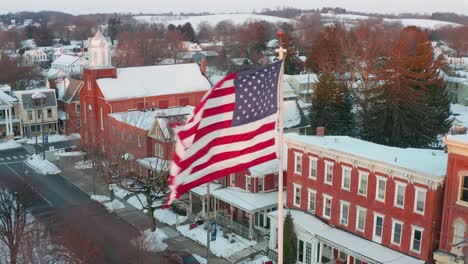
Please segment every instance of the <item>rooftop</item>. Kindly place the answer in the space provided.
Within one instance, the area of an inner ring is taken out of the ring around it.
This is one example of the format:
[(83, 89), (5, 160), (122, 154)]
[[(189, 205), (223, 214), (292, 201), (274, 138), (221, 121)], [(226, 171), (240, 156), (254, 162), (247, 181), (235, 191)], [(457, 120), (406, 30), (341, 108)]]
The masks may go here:
[(396, 166), (435, 177), (445, 177), (447, 168), (448, 155), (441, 150), (390, 147), (346, 136), (308, 136), (293, 134), (285, 134), (287, 141), (293, 141), (314, 147), (319, 147), (340, 152), (344, 154), (350, 154)]
[[(214, 190), (211, 194), (217, 199), (221, 200), (247, 212), (252, 212), (276, 206), (278, 193), (277, 191), (271, 192), (264, 192), (252, 193), (248, 191), (238, 188), (230, 187)], [(286, 193), (284, 190), (284, 197), (286, 197)]]
[(67, 65), (71, 65), (77, 61), (80, 60), (81, 57), (69, 55), (62, 55), (52, 62), (52, 64)]
[(207, 91), (211, 86), (206, 77), (202, 75), (198, 65), (194, 62), (189, 64), (163, 65), (141, 67), (121, 68), (117, 69), (117, 78), (108, 78), (98, 79), (97, 82), (106, 100), (118, 100), (143, 97), (154, 96), (177, 94), (190, 92)]

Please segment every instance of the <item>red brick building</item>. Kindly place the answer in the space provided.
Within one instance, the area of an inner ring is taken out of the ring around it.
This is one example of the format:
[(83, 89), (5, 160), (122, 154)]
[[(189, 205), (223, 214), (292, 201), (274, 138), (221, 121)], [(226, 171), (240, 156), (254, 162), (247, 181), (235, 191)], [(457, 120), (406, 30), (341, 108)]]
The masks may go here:
[[(285, 142), (288, 147), (288, 176), (287, 208), (293, 217), (298, 237), (298, 263), (325, 263), (330, 260), (339, 263), (385, 263), (389, 262), (402, 263), (432, 263), (432, 252), (437, 249), (442, 215), (443, 190), (448, 156), (442, 151), (418, 149), (402, 149), (384, 146), (344, 136), (302, 136), (290, 134), (285, 136)], [(274, 256), (275, 248), (277, 217), (276, 212), (271, 214), (272, 222), (270, 246)]]
[(81, 127), (81, 118), (80, 95), (81, 89), (83, 86), (83, 81), (70, 78), (61, 79), (55, 80), (56, 84), (51, 86), (51, 88), (56, 90), (57, 97), (58, 117), (59, 132), (62, 134), (71, 135), (69, 134), (80, 133)]
[(110, 140), (111, 135), (108, 114), (124, 112), (131, 110), (138, 110), (163, 109), (177, 106), (196, 105), (211, 86), (197, 64), (186, 64), (122, 68), (111, 67), (110, 56), (110, 45), (99, 30), (92, 40), (89, 48), (90, 58), (90, 65), (83, 69), (83, 78), (84, 84), (80, 94), (81, 116), (81, 135), (83, 144), (94, 147), (105, 153), (109, 153), (109, 149), (114, 142)]
[(434, 258), (437, 263), (444, 264), (453, 263), (460, 264), (468, 262), (468, 135), (459, 135), (455, 136), (449, 136), (444, 140), (449, 153), (447, 174), (445, 188), (444, 208), (440, 239), (440, 246), (438, 251), (434, 253)]

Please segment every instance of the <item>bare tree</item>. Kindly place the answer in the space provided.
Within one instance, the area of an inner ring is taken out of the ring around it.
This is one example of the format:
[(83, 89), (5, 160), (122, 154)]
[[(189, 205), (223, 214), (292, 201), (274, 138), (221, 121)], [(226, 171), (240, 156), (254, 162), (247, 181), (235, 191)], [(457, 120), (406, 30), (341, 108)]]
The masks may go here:
[(25, 62), (25, 60), (21, 57), (11, 57), (7, 54), (0, 53), (0, 83), (6, 83), (10, 85), (13, 89), (24, 89), (28, 87), (33, 86), (37, 83), (41, 81), (42, 77), (41, 78), (40, 68), (36, 65), (31, 65)]

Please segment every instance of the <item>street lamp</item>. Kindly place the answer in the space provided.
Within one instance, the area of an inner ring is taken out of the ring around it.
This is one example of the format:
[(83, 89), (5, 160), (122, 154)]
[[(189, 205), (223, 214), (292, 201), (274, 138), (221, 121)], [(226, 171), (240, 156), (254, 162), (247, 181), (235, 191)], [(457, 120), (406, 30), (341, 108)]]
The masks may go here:
[[(34, 103), (35, 115), (35, 124), (36, 130), (35, 139), (36, 155), (38, 154), (38, 150), (37, 127), (37, 107), (39, 106), (43, 106), (46, 98), (46, 95), (40, 92), (35, 92), (31, 97)], [(42, 108), (42, 118), (40, 128), (42, 136), (42, 141), (44, 145), (43, 121), (44, 123), (44, 112)], [(43, 146), (43, 158), (45, 161), (45, 150)]]

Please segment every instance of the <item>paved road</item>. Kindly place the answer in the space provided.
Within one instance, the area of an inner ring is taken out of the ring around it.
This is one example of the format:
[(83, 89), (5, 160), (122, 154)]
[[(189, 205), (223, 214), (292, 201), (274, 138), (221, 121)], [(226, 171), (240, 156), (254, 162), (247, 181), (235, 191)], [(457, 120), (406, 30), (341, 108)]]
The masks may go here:
[[(28, 186), (31, 190), (31, 199), (35, 201), (33, 213), (37, 218), (42, 220), (54, 236), (66, 236), (64, 244), (76, 253), (82, 255), (93, 253), (94, 258), (90, 263), (167, 263), (159, 254), (145, 255), (146, 260), (140, 259), (141, 254), (132, 245), (130, 241), (138, 235), (138, 231), (118, 217), (109, 213), (100, 205), (92, 200), (84, 193), (58, 175), (38, 175), (22, 162), (0, 162), (0, 184), (10, 186)], [(22, 150), (0, 151), (0, 157), (17, 154)]]

